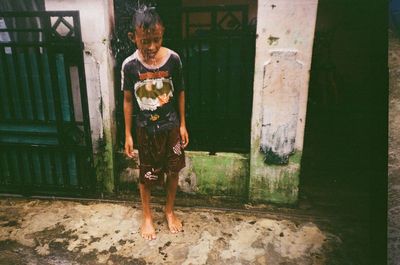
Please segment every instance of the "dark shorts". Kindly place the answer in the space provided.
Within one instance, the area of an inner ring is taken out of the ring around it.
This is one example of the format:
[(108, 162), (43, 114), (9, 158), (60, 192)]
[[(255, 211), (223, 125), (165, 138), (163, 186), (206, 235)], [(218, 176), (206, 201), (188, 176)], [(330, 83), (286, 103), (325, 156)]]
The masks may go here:
[(157, 134), (150, 133), (143, 127), (136, 127), (137, 139), (137, 146), (139, 153), (140, 167), (140, 173), (139, 177), (140, 183), (155, 185), (153, 184), (162, 185), (164, 182), (164, 173), (178, 173), (185, 165), (185, 158), (184, 151), (181, 145), (180, 133), (178, 127), (168, 130), (156, 133)]

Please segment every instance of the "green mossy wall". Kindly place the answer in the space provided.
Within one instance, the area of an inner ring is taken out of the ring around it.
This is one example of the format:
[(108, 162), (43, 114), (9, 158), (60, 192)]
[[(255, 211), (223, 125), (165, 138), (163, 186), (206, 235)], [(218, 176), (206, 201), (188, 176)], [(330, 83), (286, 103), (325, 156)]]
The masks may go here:
[(299, 176), (300, 172), (300, 163), (302, 154), (299, 150), (289, 157), (289, 163), (286, 165), (267, 165), (264, 163), (262, 154), (253, 156), (253, 160), (251, 162), (251, 168), (250, 172), (251, 174), (249, 190), (249, 200), (256, 202), (270, 202), (282, 204), (295, 204), (298, 199)]
[[(251, 162), (248, 154), (226, 153), (218, 153), (215, 155), (209, 155), (208, 152), (186, 151), (186, 168), (181, 171), (180, 176), (180, 185), (181, 191), (192, 194), (211, 196), (220, 196), (236, 198), (243, 200), (248, 200), (256, 202), (270, 202), (282, 204), (296, 204), (298, 195), (301, 152), (297, 151), (290, 157), (288, 165), (266, 165), (261, 155)], [(138, 170), (136, 167), (126, 168), (137, 164), (124, 162), (119, 168), (118, 173), (122, 179), (120, 179), (122, 185), (126, 185), (129, 183), (136, 183), (138, 180)]]
[(196, 193), (203, 195), (225, 196), (234, 197), (247, 198), (248, 193), (249, 155), (230, 153), (218, 153), (215, 155), (210, 155), (205, 152), (185, 152), (191, 165), (189, 175), (192, 175), (196, 177)]
[(99, 184), (98, 188), (101, 193), (105, 192), (106, 193), (110, 193), (114, 192), (115, 188), (114, 180), (113, 150), (111, 142), (111, 132), (106, 130), (105, 130), (102, 138), (99, 140), (98, 149), (94, 154), (94, 164), (97, 180)]

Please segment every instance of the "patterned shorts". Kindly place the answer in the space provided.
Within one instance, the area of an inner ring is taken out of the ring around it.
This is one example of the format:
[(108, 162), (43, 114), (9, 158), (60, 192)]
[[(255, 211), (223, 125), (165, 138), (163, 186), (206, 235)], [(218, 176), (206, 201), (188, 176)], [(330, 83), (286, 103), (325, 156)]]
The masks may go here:
[(168, 130), (160, 132), (156, 134), (148, 133), (144, 127), (137, 127), (136, 131), (137, 135), (137, 146), (139, 153), (140, 167), (140, 183), (155, 185), (153, 184), (164, 185), (164, 173), (178, 173), (185, 165), (185, 158), (184, 151), (181, 145), (180, 133), (178, 127)]

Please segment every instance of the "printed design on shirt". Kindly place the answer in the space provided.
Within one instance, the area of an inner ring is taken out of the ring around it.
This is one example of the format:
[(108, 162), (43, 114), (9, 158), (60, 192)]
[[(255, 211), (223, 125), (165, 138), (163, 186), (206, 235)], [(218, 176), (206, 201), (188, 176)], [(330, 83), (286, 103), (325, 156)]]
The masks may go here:
[(151, 180), (157, 180), (158, 178), (158, 176), (153, 174), (153, 172), (151, 171), (149, 171), (145, 173), (144, 176), (146, 179)]
[(173, 97), (173, 91), (174, 91), (172, 79), (168, 77), (169, 75), (168, 71), (161, 71), (157, 72), (148, 72), (139, 74), (139, 80), (141, 81), (136, 82), (134, 89), (136, 98), (138, 103), (141, 110), (147, 110), (154, 111), (159, 107), (169, 102), (170, 98)]
[(179, 140), (176, 145), (172, 148), (174, 153), (178, 155), (178, 156), (182, 154), (181, 148), (181, 144)]
[(143, 81), (143, 80), (150, 79), (167, 78), (169, 77), (169, 72), (167, 71), (158, 71), (156, 72), (151, 72), (139, 73), (139, 79)]

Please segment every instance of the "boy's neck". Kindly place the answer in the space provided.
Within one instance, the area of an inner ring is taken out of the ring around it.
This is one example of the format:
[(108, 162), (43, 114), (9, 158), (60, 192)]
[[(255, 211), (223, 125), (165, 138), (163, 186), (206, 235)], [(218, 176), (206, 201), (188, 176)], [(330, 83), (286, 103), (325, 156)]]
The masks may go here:
[(142, 53), (138, 49), (138, 53), (140, 57), (140, 60), (146, 64), (151, 66), (153, 67), (157, 67), (161, 65), (164, 61), (168, 53), (166, 48), (165, 47), (161, 47), (158, 51), (154, 58), (145, 58)]

